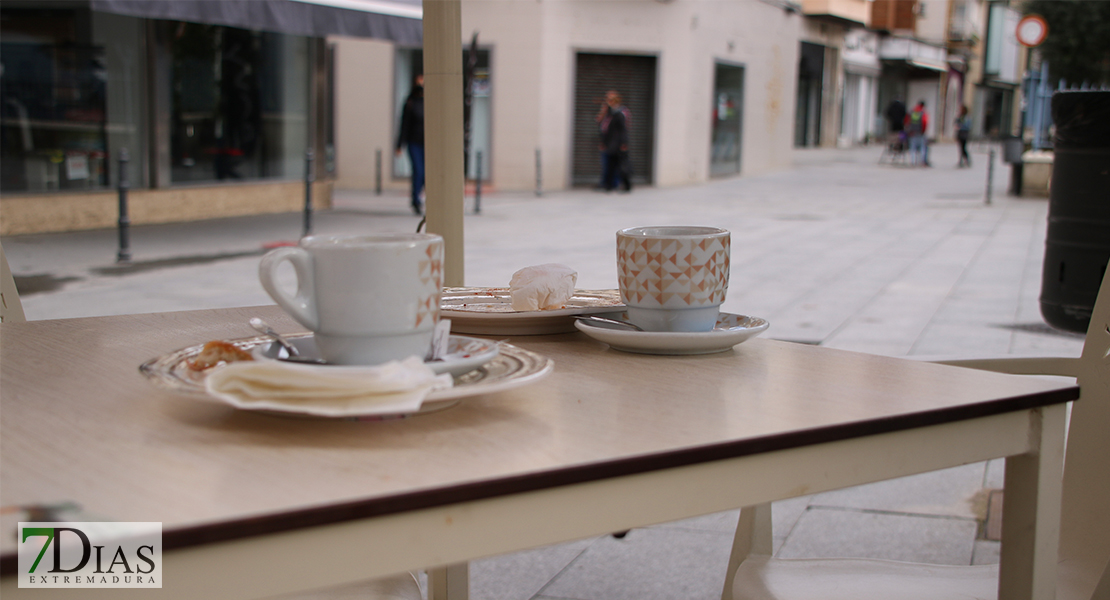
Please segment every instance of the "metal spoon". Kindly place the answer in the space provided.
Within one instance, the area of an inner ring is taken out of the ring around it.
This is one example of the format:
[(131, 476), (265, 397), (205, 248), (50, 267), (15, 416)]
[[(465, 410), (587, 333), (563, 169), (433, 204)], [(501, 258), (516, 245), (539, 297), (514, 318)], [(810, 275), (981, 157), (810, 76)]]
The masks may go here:
[(587, 321), (592, 321), (618, 325), (637, 331), (644, 331), (642, 328), (632, 323), (626, 321), (595, 315), (579, 315), (574, 317), (576, 320)]
[(299, 353), (295, 346), (282, 336), (272, 329), (266, 322), (259, 318), (255, 317), (249, 320), (250, 326), (257, 331), (271, 337), (288, 352), (290, 357), (298, 357)]

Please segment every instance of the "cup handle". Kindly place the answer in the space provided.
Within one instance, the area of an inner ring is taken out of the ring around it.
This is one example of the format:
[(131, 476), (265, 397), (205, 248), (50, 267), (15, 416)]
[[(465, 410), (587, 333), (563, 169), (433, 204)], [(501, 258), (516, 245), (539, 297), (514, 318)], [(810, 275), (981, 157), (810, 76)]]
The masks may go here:
[[(259, 268), (259, 276), (262, 286), (275, 302), (297, 321), (309, 329), (314, 331), (319, 328), (314, 295), (314, 278), (310, 254), (300, 247), (285, 247), (270, 251), (262, 258)], [(297, 291), (295, 295), (290, 295), (275, 284), (274, 279), (278, 268), (283, 261), (291, 262), (297, 277)]]

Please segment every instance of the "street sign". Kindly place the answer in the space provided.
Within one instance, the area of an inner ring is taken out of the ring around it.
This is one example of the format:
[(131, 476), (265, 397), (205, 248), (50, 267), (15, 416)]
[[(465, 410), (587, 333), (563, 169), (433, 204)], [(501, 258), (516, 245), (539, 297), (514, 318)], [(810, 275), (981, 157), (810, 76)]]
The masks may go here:
[(1048, 25), (1044, 18), (1038, 15), (1027, 15), (1020, 20), (1016, 29), (1016, 36), (1018, 41), (1023, 45), (1031, 48), (1040, 45), (1046, 37), (1048, 32)]

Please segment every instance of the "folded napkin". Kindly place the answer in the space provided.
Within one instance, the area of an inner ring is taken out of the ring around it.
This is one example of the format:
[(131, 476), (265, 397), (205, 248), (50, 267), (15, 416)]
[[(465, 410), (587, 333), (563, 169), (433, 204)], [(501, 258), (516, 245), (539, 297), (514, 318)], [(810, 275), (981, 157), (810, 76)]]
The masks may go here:
[(214, 369), (204, 378), (207, 392), (239, 408), (248, 409), (265, 409), (333, 417), (375, 414), (396, 414), (416, 411), (431, 392), (452, 387), (452, 377), (448, 374), (437, 375), (419, 358), (414, 356), (406, 359), (369, 367), (349, 366), (321, 366), (297, 364), (273, 360), (234, 362)]

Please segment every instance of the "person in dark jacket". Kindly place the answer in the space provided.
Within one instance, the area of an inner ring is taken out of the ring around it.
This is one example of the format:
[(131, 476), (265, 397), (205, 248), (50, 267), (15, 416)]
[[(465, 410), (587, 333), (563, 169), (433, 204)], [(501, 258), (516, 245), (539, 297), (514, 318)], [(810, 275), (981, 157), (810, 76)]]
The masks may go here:
[(424, 116), (423, 75), (415, 75), (413, 87), (403, 106), (401, 117), (400, 130), (396, 147), (396, 154), (400, 155), (403, 146), (406, 147), (412, 167), (411, 184), (411, 204), (413, 212), (417, 215), (423, 214), (423, 203), (420, 197), (425, 185)]
[(907, 114), (907, 109), (905, 105), (899, 98), (894, 98), (888, 107), (885, 114), (888, 120), (891, 133), (903, 132), (904, 128), (904, 121)]
[(631, 190), (629, 151), (629, 128), (630, 114), (627, 108), (622, 105), (620, 95), (614, 90), (606, 92), (606, 106), (599, 115), (600, 148), (603, 159), (603, 169), (601, 187), (607, 191), (615, 189), (620, 185), (626, 192)]

